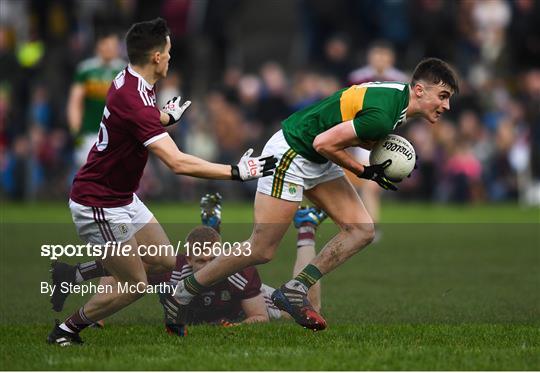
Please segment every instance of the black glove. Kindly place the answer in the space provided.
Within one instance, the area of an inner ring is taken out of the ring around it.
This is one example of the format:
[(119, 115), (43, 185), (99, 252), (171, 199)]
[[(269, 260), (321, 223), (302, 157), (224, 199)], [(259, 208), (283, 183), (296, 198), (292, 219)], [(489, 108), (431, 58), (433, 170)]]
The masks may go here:
[(364, 168), (364, 172), (357, 177), (365, 179), (372, 180), (378, 183), (383, 189), (388, 190), (397, 191), (398, 189), (392, 182), (388, 180), (384, 174), (384, 169), (391, 165), (392, 161), (389, 159), (384, 162), (378, 165), (366, 166)]

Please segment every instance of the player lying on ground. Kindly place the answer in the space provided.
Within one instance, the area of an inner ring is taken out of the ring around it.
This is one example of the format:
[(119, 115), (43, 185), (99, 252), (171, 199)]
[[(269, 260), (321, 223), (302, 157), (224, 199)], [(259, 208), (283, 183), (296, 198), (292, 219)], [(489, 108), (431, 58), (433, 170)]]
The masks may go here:
[[(271, 174), (277, 160), (272, 156), (251, 158), (251, 149), (243, 156), (238, 165), (228, 165), (212, 163), (181, 152), (163, 127), (176, 123), (190, 104), (189, 100), (180, 106), (180, 97), (173, 97), (161, 111), (156, 106), (154, 83), (167, 75), (171, 44), (168, 28), (164, 20), (159, 18), (152, 21), (134, 24), (127, 33), (126, 42), (130, 64), (116, 76), (108, 92), (98, 138), (88, 156), (87, 161), (74, 178), (69, 203), (74, 223), (81, 239), (87, 243), (101, 245), (111, 241), (121, 243), (121, 248), (131, 249), (128, 255), (112, 255), (88, 270), (102, 272), (106, 269), (117, 282), (133, 285), (147, 282), (147, 273), (160, 273), (172, 270), (177, 262), (173, 254), (151, 257), (138, 253), (138, 245), (169, 245), (170, 241), (153, 215), (135, 194), (147, 160), (149, 150), (158, 157), (175, 173), (210, 179), (248, 180)], [(111, 315), (143, 296), (138, 292), (97, 293), (82, 307), (60, 324), (55, 325), (46, 341), (64, 346), (74, 343), (82, 343), (78, 332), (97, 321)]]
[[(426, 119), (431, 123), (436, 123), (444, 112), (450, 109), (450, 97), (459, 90), (456, 75), (447, 64), (439, 59), (430, 58), (420, 62), (414, 71), (411, 83), (367, 83), (343, 89), (317, 103), (293, 114), (282, 123), (282, 129), (267, 142), (262, 154), (275, 154), (280, 160), (274, 176), (260, 179), (254, 204), (254, 228), (249, 240), (252, 253), (248, 256), (220, 256), (199, 271), (180, 281), (175, 297), (180, 305), (188, 305), (194, 297), (202, 293), (209, 287), (248, 266), (265, 263), (271, 260), (304, 195), (328, 214), (339, 227), (340, 231), (297, 276), (277, 289), (272, 296), (275, 305), (287, 312), (302, 326), (315, 330), (326, 329), (326, 320), (314, 310), (307, 297), (308, 290), (324, 275), (332, 271), (371, 242), (374, 237), (374, 229), (372, 220), (354, 189), (345, 177), (342, 167), (349, 170), (359, 177), (377, 182), (383, 189), (397, 189), (384, 175), (384, 168), (388, 163), (365, 166), (356, 161), (346, 152), (346, 148), (358, 146), (370, 149), (376, 141), (384, 138), (405, 122), (406, 118), (416, 116)], [(184, 314), (188, 307), (180, 307), (179, 314)]]
[[(190, 305), (188, 324), (210, 323), (228, 326), (238, 322), (248, 323), (255, 322), (264, 322), (270, 319), (280, 319), (284, 314), (272, 304), (270, 297), (275, 289), (261, 282), (257, 269), (251, 266), (231, 276), (226, 280), (214, 285), (205, 293), (195, 298)], [(298, 229), (297, 252), (293, 275), (297, 274), (315, 255), (315, 232), (318, 226), (326, 217), (325, 213), (313, 207), (299, 209), (295, 215), (294, 224)], [(204, 196), (201, 200), (201, 219), (204, 226), (197, 227), (188, 234), (186, 240), (192, 248), (195, 242), (202, 244), (220, 242), (221, 206), (219, 193)], [(194, 255), (188, 256), (181, 254), (176, 257), (176, 265), (173, 271), (164, 274), (147, 276), (149, 283), (154, 285), (164, 282), (176, 282), (199, 270), (216, 257), (209, 255)], [(62, 281), (71, 284), (77, 284), (92, 279), (92, 273), (83, 269), (97, 265), (95, 261), (74, 265), (57, 262), (52, 270), (53, 284), (60, 287)], [(160, 294), (160, 299), (164, 310), (166, 330), (171, 334), (183, 336), (186, 332), (183, 324), (176, 321), (178, 306), (173, 298)], [(309, 298), (316, 309), (320, 310), (320, 287), (317, 283), (310, 291)], [(115, 280), (111, 277), (102, 277), (100, 285), (113, 284)], [(58, 302), (64, 302), (66, 298), (62, 297)]]
[[(171, 297), (166, 294), (160, 294), (160, 300), (164, 309), (166, 328), (169, 333), (179, 335), (185, 335), (184, 324), (217, 323), (228, 326), (240, 321), (244, 323), (261, 322), (290, 316), (277, 309), (271, 299), (271, 295), (275, 289), (261, 282), (257, 269), (253, 266), (249, 266), (210, 287), (207, 291), (195, 297), (188, 307), (186, 319), (178, 320), (178, 303)], [(315, 208), (300, 208), (295, 215), (294, 224), (298, 229), (297, 252), (293, 273), (295, 276), (315, 255), (315, 232), (318, 226), (326, 217), (325, 213)], [(191, 244), (209, 242), (213, 244), (222, 240), (219, 234), (220, 226), (220, 214), (221, 208), (218, 195), (207, 195), (201, 200), (203, 224), (208, 225), (195, 228), (185, 240)], [(192, 274), (199, 271), (216, 258), (212, 255), (178, 255), (177, 260), (177, 265), (173, 272), (164, 276), (150, 276), (149, 281), (155, 283), (167, 281), (177, 282)], [(320, 284), (316, 285), (308, 295), (316, 310), (320, 310)]]

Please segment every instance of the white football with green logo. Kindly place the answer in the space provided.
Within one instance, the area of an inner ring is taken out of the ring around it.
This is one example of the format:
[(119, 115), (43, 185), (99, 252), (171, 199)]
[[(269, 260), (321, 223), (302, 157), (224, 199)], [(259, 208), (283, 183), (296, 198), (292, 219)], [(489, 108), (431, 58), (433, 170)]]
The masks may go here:
[(385, 138), (377, 142), (371, 151), (369, 159), (371, 165), (381, 164), (389, 159), (393, 162), (385, 169), (385, 176), (391, 181), (398, 182), (405, 178), (413, 171), (416, 160), (416, 156), (414, 148), (410, 142), (404, 138), (394, 134), (390, 134)]

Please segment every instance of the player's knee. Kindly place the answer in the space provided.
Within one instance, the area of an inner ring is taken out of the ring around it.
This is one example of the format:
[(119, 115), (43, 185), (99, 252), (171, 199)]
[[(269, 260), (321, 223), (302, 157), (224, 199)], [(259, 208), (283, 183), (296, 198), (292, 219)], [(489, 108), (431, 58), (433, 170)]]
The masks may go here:
[(273, 259), (273, 251), (267, 250), (259, 252), (253, 252), (251, 256), (251, 257), (253, 264), (263, 264), (267, 263)]
[(360, 235), (359, 242), (360, 240), (361, 247), (363, 247), (369, 244), (374, 240), (375, 236), (375, 228), (373, 223), (368, 223), (370, 224), (362, 224), (360, 225), (358, 234)]
[(361, 224), (352, 224), (348, 225), (343, 228), (344, 231), (351, 235), (356, 244), (355, 247), (359, 250), (371, 243), (375, 237), (375, 228), (373, 223), (363, 223)]

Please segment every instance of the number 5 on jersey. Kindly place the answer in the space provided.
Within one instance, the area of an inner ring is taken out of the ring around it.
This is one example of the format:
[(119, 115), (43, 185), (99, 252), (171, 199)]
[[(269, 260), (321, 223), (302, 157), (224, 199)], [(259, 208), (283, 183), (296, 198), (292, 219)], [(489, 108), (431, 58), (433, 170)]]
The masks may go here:
[[(102, 151), (106, 149), (108, 145), (108, 138), (109, 140), (107, 129), (102, 119), (100, 123), (100, 129), (98, 133), (96, 144), (95, 144), (98, 151)], [(103, 115), (104, 119), (107, 119), (110, 115), (110, 113), (107, 107), (105, 105)]]

